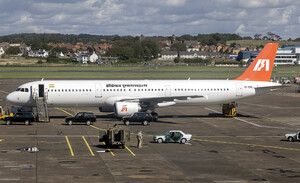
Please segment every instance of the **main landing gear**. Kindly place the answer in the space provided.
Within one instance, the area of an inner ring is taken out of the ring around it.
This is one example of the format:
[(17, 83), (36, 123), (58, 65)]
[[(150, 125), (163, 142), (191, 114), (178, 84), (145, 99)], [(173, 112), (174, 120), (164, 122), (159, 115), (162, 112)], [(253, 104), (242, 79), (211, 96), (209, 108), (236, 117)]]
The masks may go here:
[(236, 107), (237, 105), (234, 101), (233, 103), (225, 104), (222, 105), (222, 113), (224, 117), (235, 117), (236, 115)]

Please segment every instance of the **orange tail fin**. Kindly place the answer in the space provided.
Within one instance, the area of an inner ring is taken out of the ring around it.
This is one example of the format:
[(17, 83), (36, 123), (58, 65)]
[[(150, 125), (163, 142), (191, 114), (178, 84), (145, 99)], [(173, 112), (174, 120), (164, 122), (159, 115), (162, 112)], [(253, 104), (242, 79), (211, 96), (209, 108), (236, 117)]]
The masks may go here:
[(234, 80), (237, 80), (256, 81), (270, 81), (271, 76), (275, 58), (278, 45), (278, 43), (268, 43), (265, 47), (256, 58), (243, 74), (239, 77)]

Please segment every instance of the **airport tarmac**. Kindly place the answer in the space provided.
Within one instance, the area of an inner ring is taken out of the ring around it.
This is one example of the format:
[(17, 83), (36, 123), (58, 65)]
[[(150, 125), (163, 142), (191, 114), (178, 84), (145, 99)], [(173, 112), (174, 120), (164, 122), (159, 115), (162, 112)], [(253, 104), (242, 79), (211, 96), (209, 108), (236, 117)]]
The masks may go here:
[[(294, 94), (295, 86), (268, 94), (239, 101), (237, 109), (238, 113), (237, 117), (231, 118), (222, 118), (220, 105), (206, 106), (175, 106), (157, 109), (160, 116), (159, 121), (153, 122), (148, 126), (136, 125), (126, 126), (106, 113), (99, 112), (97, 108), (72, 107), (68, 108), (50, 108), (51, 123), (37, 122), (29, 126), (19, 125), (5, 125), (1, 120), (0, 131), (0, 182), (152, 182), (213, 182), (217, 183), (272, 182), (300, 182), (300, 142), (289, 142), (284, 139), (284, 133), (300, 131), (300, 94)], [(99, 132), (116, 125), (132, 132), (131, 139), (126, 145), (126, 149), (107, 149), (98, 139)], [(193, 134), (193, 140), (187, 144), (168, 143), (162, 144), (152, 143), (152, 136), (173, 129)], [(97, 116), (97, 122), (91, 126), (81, 125), (75, 125), (69, 126), (64, 123), (64, 118), (79, 111), (93, 111)], [(0, 106), (9, 107), (5, 100), (7, 93), (13, 91), (20, 85), (31, 80), (0, 80)], [(141, 130), (144, 134), (143, 149), (136, 148), (137, 141), (135, 134)], [(38, 152), (19, 151), (18, 149), (28, 147), (38, 147)]]

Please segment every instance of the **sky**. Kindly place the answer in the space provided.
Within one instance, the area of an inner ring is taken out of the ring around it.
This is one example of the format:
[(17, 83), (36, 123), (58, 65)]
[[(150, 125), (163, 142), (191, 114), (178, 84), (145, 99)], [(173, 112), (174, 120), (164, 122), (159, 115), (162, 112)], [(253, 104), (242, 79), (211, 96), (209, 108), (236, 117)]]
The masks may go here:
[(178, 36), (186, 34), (193, 35), (211, 33), (236, 33), (242, 36), (253, 36), (258, 33), (266, 35), (268, 31), (279, 35), (284, 39), (292, 38), (293, 39), (300, 37), (300, 0), (0, 0), (0, 35), (6, 35), (20, 33), (50, 33), (73, 34), (114, 35), (129, 35), (136, 36), (142, 34), (146, 36), (168, 36), (174, 34)]

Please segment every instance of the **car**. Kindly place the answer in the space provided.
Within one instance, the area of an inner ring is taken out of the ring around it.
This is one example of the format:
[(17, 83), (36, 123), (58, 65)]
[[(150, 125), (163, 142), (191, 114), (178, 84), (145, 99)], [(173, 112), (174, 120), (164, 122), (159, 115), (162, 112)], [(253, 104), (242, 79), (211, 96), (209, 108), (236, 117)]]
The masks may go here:
[(192, 140), (192, 135), (190, 134), (185, 133), (179, 130), (171, 130), (166, 132), (162, 135), (157, 135), (153, 136), (153, 141), (158, 143), (169, 142), (177, 142), (183, 144), (184, 144)]
[(153, 118), (151, 114), (147, 112), (137, 112), (135, 113), (130, 116), (126, 116), (122, 118), (122, 122), (123, 121), (125, 125), (130, 125), (131, 122), (139, 122), (143, 125), (148, 125), (150, 121), (151, 123), (153, 120)]
[(285, 134), (285, 138), (289, 140), (291, 142), (295, 141), (295, 140), (299, 141), (300, 139), (300, 131), (296, 132), (298, 133), (289, 133)]
[(19, 112), (17, 113), (16, 113), (12, 116), (8, 116), (4, 118), (5, 124), (8, 125), (12, 124), (14, 122), (24, 122), (25, 125), (29, 125), (30, 123), (35, 121), (36, 118), (35, 117), (31, 112)]
[(78, 123), (76, 122), (81, 122), (87, 124), (85, 125), (90, 125), (94, 122), (96, 122), (96, 116), (91, 112), (80, 112), (76, 113), (74, 116), (70, 117), (66, 117), (65, 120), (65, 121), (68, 125), (72, 125), (74, 122)]

